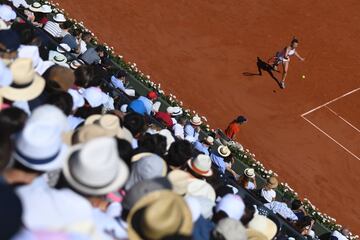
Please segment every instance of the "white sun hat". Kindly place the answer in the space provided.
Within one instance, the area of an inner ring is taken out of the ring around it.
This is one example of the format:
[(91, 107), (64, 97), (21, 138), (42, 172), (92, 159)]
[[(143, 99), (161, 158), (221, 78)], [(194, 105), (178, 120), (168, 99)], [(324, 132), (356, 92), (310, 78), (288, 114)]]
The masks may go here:
[(31, 6), (24, 0), (12, 0), (13, 5), (17, 8), (20, 8), (18, 7), (23, 6), (24, 8), (28, 8)]
[(98, 107), (103, 104), (105, 104), (107, 99), (107, 95), (101, 91), (101, 89), (94, 87), (90, 87), (86, 89), (85, 90), (82, 95), (87, 101), (90, 105), (92, 107)]
[(84, 61), (80, 60), (81, 59), (77, 59), (72, 61), (71, 62), (69, 65), (71, 69), (75, 70), (80, 67), (80, 66), (85, 64)]
[(167, 108), (167, 111), (170, 115), (176, 117), (174, 116), (179, 116), (183, 114), (183, 112), (182, 108), (177, 106), (175, 107), (170, 106), (170, 107)]
[(15, 144), (15, 149), (13, 153), (13, 158), (28, 168), (40, 171), (51, 171), (61, 169), (63, 162), (67, 152), (67, 146), (62, 142), (61, 131), (56, 127), (50, 124), (46, 124), (43, 122), (27, 122), (27, 123), (24, 129), (21, 133)]
[(228, 217), (236, 220), (240, 220), (243, 215), (245, 211), (245, 205), (242, 199), (239, 195), (231, 194), (226, 194), (219, 202), (216, 207), (216, 212), (223, 211), (228, 215)]
[(226, 146), (224, 145), (220, 145), (222, 146), (219, 146), (217, 150), (218, 152), (221, 157), (228, 157), (231, 153), (230, 149)]
[(34, 109), (30, 117), (27, 122), (37, 122), (37, 123), (41, 122), (41, 123), (53, 126), (55, 128), (59, 129), (59, 131), (63, 132), (68, 130), (68, 123), (67, 118), (63, 112), (58, 108), (52, 105), (46, 104), (44, 104)]
[(42, 8), (42, 4), (39, 2), (34, 2), (34, 4), (33, 2), (29, 8), (30, 11), (35, 12), (41, 12)]
[(60, 53), (56, 51), (50, 50), (49, 53), (49, 61), (55, 62), (54, 63), (64, 67), (69, 68), (69, 65), (67, 64), (67, 60), (66, 56), (61, 53)]
[(210, 157), (206, 155), (202, 154), (199, 154), (196, 158), (188, 160), (188, 162), (187, 163), (191, 170), (200, 175), (205, 176), (211, 176), (213, 173), (211, 167), (212, 163)]
[(67, 21), (66, 20), (65, 16), (61, 13), (57, 13), (53, 18), (54, 21), (60, 23)]
[(68, 89), (67, 93), (68, 92), (72, 97), (73, 101), (73, 108), (71, 109), (75, 110), (80, 107), (84, 106), (85, 102), (85, 100), (81, 94), (76, 90), (72, 89)]
[(190, 121), (193, 125), (198, 126), (199, 126), (203, 123), (202, 122), (201, 118), (197, 115), (195, 115), (195, 117), (194, 115)]
[(252, 168), (246, 168), (244, 171), (244, 175), (248, 177), (253, 178), (255, 177), (255, 170)]
[(9, 68), (8, 69), (2, 61), (0, 61), (0, 88), (5, 86), (9, 86), (12, 82), (13, 79), (12, 74)]
[(56, 50), (58, 51), (56, 52), (63, 53), (69, 52), (71, 51), (71, 47), (67, 44), (66, 43), (63, 43), (59, 44), (59, 45)]
[(0, 5), (0, 19), (1, 19), (7, 22), (10, 21), (14, 20), (16, 18), (16, 14), (15, 12), (10, 6), (6, 5)]
[(187, 187), (187, 191), (186, 196), (203, 197), (204, 197), (212, 201), (213, 202), (215, 202), (216, 198), (216, 194), (214, 188), (208, 183), (206, 181), (194, 178), (190, 180), (189, 179), (189, 183)]
[(115, 139), (107, 137), (99, 137), (101, 138), (96, 138), (84, 144), (80, 144), (73, 147), (70, 151), (70, 153), (66, 159), (63, 169), (63, 173), (67, 182), (76, 190), (86, 195), (95, 196), (103, 195), (117, 190), (123, 186), (129, 175), (129, 171), (127, 166), (123, 160), (119, 156)]
[(40, 75), (44, 74), (47, 69), (53, 65), (54, 65), (54, 63), (50, 61), (43, 61), (40, 56), (39, 52), (39, 48), (36, 46), (30, 46), (22, 45), (18, 50), (18, 57), (21, 58), (28, 58), (32, 59), (33, 66), (36, 72)]
[(43, 13), (51, 13), (52, 11), (52, 7), (50, 5), (44, 4), (43, 6), (42, 4), (41, 11)]

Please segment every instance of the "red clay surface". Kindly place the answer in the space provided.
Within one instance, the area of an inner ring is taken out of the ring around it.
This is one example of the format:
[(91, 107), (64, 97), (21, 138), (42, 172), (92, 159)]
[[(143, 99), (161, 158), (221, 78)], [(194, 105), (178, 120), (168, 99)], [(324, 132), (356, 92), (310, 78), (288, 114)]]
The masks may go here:
[[(257, 0), (249, 1), (228, 0), (224, 1), (211, 0), (207, 1), (196, 0), (188, 1), (149, 0), (133, 1), (59, 0), (61, 6), (73, 17), (85, 23), (101, 40), (112, 46), (129, 61), (136, 62), (142, 71), (151, 75), (152, 80), (161, 83), (165, 91), (170, 90), (188, 106), (207, 116), (212, 127), (224, 128), (237, 114), (244, 114), (250, 120), (243, 128), (239, 137), (242, 144), (249, 149), (269, 168), (278, 172), (282, 181), (286, 181), (296, 189), (302, 197), (307, 197), (321, 210), (336, 218), (338, 222), (351, 228), (353, 232), (359, 232), (360, 220), (359, 192), (360, 174), (360, 161), (350, 155), (300, 117), (301, 114), (360, 86), (359, 58), (360, 14), (358, 0), (330, 1), (290, 1), (286, 0), (268, 1)], [(244, 76), (243, 72), (256, 73), (256, 56), (266, 60), (276, 51), (282, 49), (290, 40), (294, 34), (300, 39), (299, 53), (306, 58), (306, 62), (299, 62), (294, 57), (291, 61), (286, 90), (280, 90), (274, 81), (265, 73), (261, 76)], [(358, 124), (360, 119), (359, 102), (350, 102), (338, 107), (338, 111), (346, 107), (346, 113)], [(323, 115), (318, 121), (326, 122), (329, 116)], [(353, 146), (360, 143), (354, 141)], [(303, 74), (307, 77), (301, 80)], [(341, 134), (340, 130), (335, 134)]]

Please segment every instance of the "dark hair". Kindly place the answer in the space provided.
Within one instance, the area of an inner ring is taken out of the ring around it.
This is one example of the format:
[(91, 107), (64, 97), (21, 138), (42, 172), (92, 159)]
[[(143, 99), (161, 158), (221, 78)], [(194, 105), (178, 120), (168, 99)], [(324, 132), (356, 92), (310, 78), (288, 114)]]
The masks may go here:
[(139, 114), (135, 113), (128, 113), (124, 118), (124, 126), (131, 132), (134, 137), (137, 137), (138, 135), (143, 133), (145, 129), (145, 122), (144, 117)]
[(68, 20), (66, 21), (59, 26), (63, 29), (70, 29), (73, 25), (74, 24), (70, 21)]
[(255, 207), (249, 202), (245, 202), (245, 207), (246, 205), (244, 213), (240, 220), (245, 227), (253, 218), (255, 213)]
[(160, 157), (164, 157), (164, 155), (166, 152), (166, 148), (167, 144), (166, 141), (166, 137), (163, 136), (159, 134), (150, 134), (148, 133), (144, 135), (138, 140), (139, 151), (144, 152), (150, 152), (159, 155)]
[(0, 136), (0, 173), (3, 171), (8, 164), (10, 160), (12, 151), (12, 144), (10, 138), (10, 136), (2, 133)]
[(86, 37), (92, 37), (91, 33), (87, 32), (83, 32), (82, 35), (82, 37), (81, 37), (83, 41)]
[(221, 220), (228, 217), (227, 213), (221, 210), (218, 212), (214, 213), (213, 218), (212, 216), (212, 221), (216, 224)]
[(120, 70), (115, 74), (116, 78), (120, 79), (121, 78), (129, 76), (128, 75), (124, 70)]
[(127, 141), (123, 139), (116, 138), (117, 143), (117, 147), (119, 155), (124, 161), (128, 166), (130, 169), (131, 163), (131, 159), (133, 155), (133, 149), (131, 144)]
[(295, 37), (294, 36), (291, 42), (291, 44), (295, 43), (299, 43), (299, 40)]
[(20, 132), (23, 128), (24, 127), (27, 120), (28, 116), (22, 109), (16, 107), (13, 107), (2, 110), (0, 113), (0, 131), (2, 135), (5, 134), (11, 135), (12, 134)]
[(291, 207), (292, 210), (298, 210), (302, 205), (301, 201), (297, 199), (293, 200)]
[(310, 216), (305, 216), (299, 220), (295, 223), (295, 227), (300, 231), (301, 231), (306, 227), (311, 225), (312, 219)]
[(74, 71), (75, 77), (75, 85), (80, 87), (87, 88), (92, 80), (93, 80), (95, 73), (94, 69), (92, 66), (88, 65), (82, 65)]
[(78, 36), (83, 32), (79, 29), (77, 28), (72, 30), (72, 35), (76, 37), (77, 36)]
[(95, 48), (96, 52), (102, 52), (106, 53), (106, 50), (104, 46), (98, 45), (100, 46), (98, 46)]
[[(91, 107), (87, 105), (84, 106), (79, 108), (78, 108), (75, 113), (74, 116), (83, 118), (84, 119), (85, 119), (90, 116), (94, 114), (101, 114), (102, 112), (102, 105), (101, 105), (97, 107)], [(87, 104), (87, 101), (86, 102)]]
[(47, 100), (47, 103), (51, 105), (53, 105), (57, 107), (61, 110), (62, 110), (65, 115), (68, 116), (71, 114), (73, 105), (73, 101), (72, 97), (68, 92), (62, 91), (57, 91), (59, 92), (54, 92), (50, 94)]
[(166, 157), (166, 162), (170, 165), (176, 167), (180, 167), (185, 165), (188, 159), (189, 160), (192, 156), (193, 152), (193, 148), (190, 142), (189, 142), (185, 140), (178, 140), (171, 144), (171, 145), (168, 151), (168, 153)]
[(27, 23), (22, 23), (14, 22), (11, 27), (11, 29), (16, 30), (19, 35), (21, 44), (28, 45), (31, 43), (34, 37), (34, 30), (31, 24)]

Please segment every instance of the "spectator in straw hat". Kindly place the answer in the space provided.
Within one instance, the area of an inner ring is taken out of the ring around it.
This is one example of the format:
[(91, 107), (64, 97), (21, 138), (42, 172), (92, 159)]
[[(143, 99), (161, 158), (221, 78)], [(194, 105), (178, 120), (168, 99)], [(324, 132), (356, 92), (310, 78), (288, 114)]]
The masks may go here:
[(194, 148), (200, 152), (206, 155), (210, 155), (209, 150), (209, 149), (214, 143), (214, 138), (212, 136), (208, 136), (199, 142), (198, 141), (194, 143)]
[(198, 156), (187, 161), (187, 168), (188, 172), (192, 174), (195, 177), (201, 179), (212, 176), (213, 174), (212, 168), (212, 164), (211, 160), (209, 156), (203, 154), (199, 154)]
[(256, 189), (257, 185), (256, 184), (256, 179), (255, 170), (252, 168), (246, 168), (243, 173), (243, 174), (239, 179), (238, 181), (240, 185), (244, 188), (249, 190), (253, 190)]
[(230, 150), (227, 146), (221, 145), (216, 149), (218, 150), (211, 152), (210, 157), (212, 161), (217, 167), (222, 174), (224, 174), (227, 168), (227, 166), (224, 160), (224, 158), (226, 158), (230, 156), (231, 155), (231, 151)]
[(268, 218), (264, 216), (256, 214), (252, 220), (248, 223), (248, 229), (250, 230), (254, 230), (264, 235), (269, 240), (273, 239), (276, 235), (278, 231), (277, 225), (271, 220)]
[(192, 118), (189, 122), (189, 123), (185, 125), (184, 129), (185, 137), (188, 141), (193, 142), (194, 142), (198, 141), (200, 128), (202, 122), (201, 118), (197, 115), (196, 115), (192, 117)]
[(163, 239), (175, 237), (177, 236), (190, 237), (192, 233), (193, 226), (191, 213), (186, 203), (183, 198), (172, 192), (167, 190), (153, 192), (146, 195), (139, 200), (130, 211), (127, 221), (129, 228), (129, 238), (134, 240), (139, 239)]
[(278, 181), (277, 178), (272, 176), (273, 177), (268, 178), (266, 185), (261, 189), (260, 194), (260, 196), (264, 199), (262, 199), (265, 203), (269, 203), (275, 200), (276, 196), (276, 192), (275, 189), (276, 189), (278, 185)]
[(240, 125), (244, 124), (247, 120), (244, 116), (238, 116), (236, 119), (231, 122), (225, 130), (225, 135), (231, 139), (235, 140), (236, 139), (236, 135), (240, 130)]

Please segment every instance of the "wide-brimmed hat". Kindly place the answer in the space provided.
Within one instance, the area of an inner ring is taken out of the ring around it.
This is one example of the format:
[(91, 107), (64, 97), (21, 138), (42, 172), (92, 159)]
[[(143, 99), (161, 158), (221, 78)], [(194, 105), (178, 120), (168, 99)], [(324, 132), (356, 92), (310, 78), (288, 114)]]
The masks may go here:
[(125, 189), (129, 189), (135, 184), (139, 182), (157, 177), (162, 177), (166, 176), (167, 172), (167, 166), (165, 160), (159, 156), (155, 154), (147, 152), (145, 152), (134, 155), (131, 159), (132, 164), (131, 171), (129, 178), (125, 186)]
[(71, 61), (71, 63), (69, 65), (71, 69), (75, 70), (81, 66), (85, 64), (83, 60), (78, 59), (76, 60)]
[(189, 183), (192, 178), (193, 180), (193, 176), (187, 172), (183, 171), (184, 170), (175, 169), (170, 172), (167, 177), (170, 181), (172, 185), (172, 188), (174, 192), (180, 195), (182, 195), (186, 194)]
[(225, 218), (221, 220), (220, 220), (216, 226), (213, 232), (214, 236), (220, 234), (226, 240), (247, 240), (246, 228), (244, 226), (240, 221), (233, 219), (229, 218)]
[(52, 9), (50, 5), (45, 5), (47, 4), (42, 5), (42, 4), (38, 2), (34, 2), (29, 8), (29, 10), (33, 12), (50, 13), (52, 12)]
[(42, 122), (33, 121), (27, 123), (20, 136), (16, 141), (15, 145), (15, 149), (13, 153), (13, 158), (28, 168), (40, 171), (49, 171), (56, 170), (61, 168), (65, 157), (67, 152), (67, 146), (62, 142), (61, 131), (56, 126)]
[(45, 80), (37, 74), (35, 72), (33, 68), (31, 59), (26, 59), (18, 58), (11, 64), (10, 69), (12, 73), (13, 79), (13, 83), (9, 86), (0, 88), (0, 95), (7, 99), (14, 101), (28, 101), (33, 99), (39, 96), (43, 91), (45, 87)]
[(50, 125), (62, 132), (63, 132), (68, 130), (68, 123), (67, 118), (63, 112), (57, 107), (53, 105), (48, 104), (44, 104), (34, 109), (30, 117), (27, 121), (27, 123), (34, 122)]
[(40, 56), (39, 52), (39, 48), (36, 46), (28, 46), (22, 45), (18, 50), (18, 57), (21, 58), (28, 58), (32, 59), (33, 67), (36, 72), (40, 75), (44, 74), (46, 70), (54, 64), (52, 61), (43, 61)]
[(123, 139), (131, 143), (133, 139), (133, 137), (131, 133), (127, 128), (123, 127), (120, 126), (120, 122), (119, 118), (115, 115), (111, 114), (106, 114), (102, 115), (98, 114), (96, 114), (89, 116), (85, 121), (84, 125), (95, 124), (101, 126), (106, 132), (107, 137), (108, 136), (114, 137), (116, 136), (118, 138)]
[(84, 92), (82, 94), (85, 99), (86, 99), (90, 106), (94, 108), (97, 107), (101, 106), (101, 105), (106, 103), (108, 99), (108, 96), (104, 93), (103, 93), (101, 89), (96, 87), (88, 87), (90, 88), (86, 88)]
[(231, 194), (226, 194), (219, 202), (216, 207), (216, 212), (222, 211), (226, 213), (228, 217), (239, 221), (243, 215), (245, 211), (245, 205), (242, 199), (239, 195)]
[(158, 178), (148, 179), (149, 180), (139, 182), (129, 189), (126, 194), (121, 204), (122, 204), (123, 208), (127, 210), (129, 210), (134, 206), (137, 201), (147, 194), (148, 194), (155, 191), (162, 190), (171, 190), (172, 186), (170, 182), (167, 178), (163, 177), (156, 177)]
[(253, 229), (246, 229), (246, 233), (247, 237), (248, 240), (268, 240), (267, 236), (266, 236), (260, 232)]
[(74, 134), (75, 134), (75, 138), (73, 134), (73, 140), (72, 138), (73, 144), (84, 143), (85, 143), (95, 138), (107, 136), (107, 134), (106, 132), (101, 126), (93, 124), (89, 124), (91, 125), (85, 125), (77, 129)]
[(142, 239), (161, 239), (167, 236), (178, 235), (191, 236), (193, 226), (191, 213), (184, 199), (178, 195), (170, 191), (162, 190), (150, 193), (146, 195), (137, 202), (131, 210), (127, 218), (129, 239), (133, 240)]
[(94, 196), (104, 195), (113, 191), (115, 191), (122, 187), (128, 178), (129, 172), (128, 168), (124, 161), (119, 156), (115, 139), (107, 137), (102, 137), (91, 140), (87, 143), (74, 146), (70, 151), (70, 153), (66, 159), (63, 169), (63, 173), (67, 182), (71, 185), (71, 187), (80, 192), (87, 195)]
[(9, 68), (7, 68), (5, 64), (1, 61), (0, 62), (0, 88), (3, 87), (9, 86), (12, 82), (13, 79), (12, 74)]
[(267, 186), (269, 186), (271, 188), (277, 188), (278, 184), (278, 182), (277, 178), (272, 176), (273, 177), (268, 178), (267, 182)]
[(16, 14), (15, 12), (10, 6), (6, 5), (0, 5), (0, 21), (1, 19), (7, 22), (10, 21), (14, 20), (16, 18)]
[(56, 22), (61, 23), (66, 21), (66, 20), (65, 16), (61, 13), (57, 13), (54, 17), (53, 15), (53, 20)]
[(246, 168), (244, 171), (244, 175), (250, 178), (254, 178), (255, 176), (255, 170), (252, 168)]
[(213, 202), (215, 202), (216, 198), (216, 194), (214, 189), (210, 184), (203, 180), (194, 178), (192, 179), (190, 179), (187, 188), (186, 196), (203, 197), (204, 197), (212, 201)]
[(67, 64), (67, 60), (66, 56), (61, 53), (60, 53), (56, 51), (50, 50), (49, 53), (49, 61), (51, 61), (59, 65), (64, 67), (69, 68), (69, 65)]
[(176, 117), (174, 116), (179, 116), (183, 114), (183, 111), (181, 107), (173, 107), (171, 106), (167, 108), (167, 111), (170, 115)]
[(187, 165), (188, 163), (189, 168), (197, 174), (204, 176), (211, 176), (213, 173), (211, 168), (212, 162), (209, 156), (203, 154), (199, 154), (197, 157), (192, 159), (188, 160)]
[(231, 153), (230, 149), (226, 146), (224, 145), (222, 145), (218, 147), (217, 151), (221, 157), (228, 157)]
[(57, 52), (62, 53), (70, 52), (71, 51), (71, 47), (67, 44), (66, 43), (63, 43), (59, 44), (59, 45), (56, 50)]
[(202, 123), (202, 122), (201, 118), (197, 115), (195, 115), (195, 117), (194, 115), (190, 121), (190, 123), (196, 126), (200, 126)]
[(253, 218), (248, 224), (248, 229), (251, 229), (257, 231), (266, 236), (268, 240), (270, 240), (274, 238), (277, 232), (278, 231), (277, 226), (273, 221), (266, 217), (258, 214), (255, 214)]

